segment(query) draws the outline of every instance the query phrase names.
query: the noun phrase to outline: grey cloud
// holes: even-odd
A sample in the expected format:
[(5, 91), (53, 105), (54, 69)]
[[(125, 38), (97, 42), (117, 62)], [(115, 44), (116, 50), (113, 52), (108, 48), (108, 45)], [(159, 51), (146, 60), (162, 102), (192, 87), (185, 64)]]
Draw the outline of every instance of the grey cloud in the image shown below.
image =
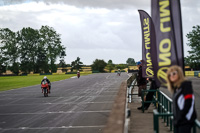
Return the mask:
[(45, 2), (47, 4), (52, 4), (61, 3), (70, 5), (78, 7), (83, 7), (100, 8), (112, 8), (110, 9), (117, 8), (122, 9), (126, 8), (137, 7), (145, 8), (149, 5), (150, 1), (151, 0), (2, 0), (0, 3), (0, 5), (4, 5), (19, 4), (21, 3), (33, 1), (38, 2)]
[[(105, 61), (112, 59), (116, 63), (122, 63), (126, 61), (126, 58), (141, 55), (140, 49), (141, 39), (138, 35), (140, 32), (140, 28), (138, 31), (139, 19), (134, 19), (133, 16), (137, 16), (133, 13), (138, 11), (136, 9), (132, 10), (109, 10), (106, 14), (96, 13), (83, 9), (82, 9), (74, 14), (73, 12), (71, 13), (63, 12), (62, 10), (54, 8), (47, 8), (49, 9), (40, 10), (36, 12), (31, 10), (26, 12), (27, 11), (10, 10), (8, 9), (4, 10), (0, 10), (0, 17), (1, 21), (0, 26), (1, 28), (5, 27), (9, 27), (12, 31), (17, 31), (25, 27), (30, 27), (38, 29), (43, 25), (48, 25), (55, 28), (58, 33), (61, 34), (62, 42), (67, 48), (67, 55), (66, 60), (68, 64), (79, 56), (83, 62), (87, 64), (91, 64), (96, 58), (101, 59), (105, 59)], [(64, 19), (68, 16), (66, 15), (71, 15), (81, 19), (81, 23), (75, 24), (70, 22)], [(53, 20), (51, 21), (43, 19), (42, 20), (38, 18), (44, 15), (50, 15), (55, 12), (59, 12), (60, 16), (55, 17), (56, 16), (52, 16)], [(64, 16), (59, 21), (55, 21), (61, 16)], [(134, 47), (138, 51), (131, 52)], [(115, 22), (119, 22), (119, 25), (115, 25)], [(113, 21), (114, 25), (111, 25)]]
[(1, 21), (0, 26), (2, 28), (8, 28), (8, 27), (12, 29), (10, 30), (16, 31), (20, 30), (24, 27), (40, 28), (38, 27), (41, 26), (41, 24), (37, 23), (36, 19), (35, 19), (37, 15), (38, 14), (35, 14), (28, 12), (19, 13), (14, 11), (4, 11), (0, 10), (0, 15), (1, 13), (0, 17)]
[[(95, 58), (104, 59), (108, 62), (108, 59), (112, 59), (116, 63), (121, 63), (125, 62), (128, 57), (132, 57), (136, 60), (140, 60), (141, 54), (141, 30), (139, 16), (137, 9), (142, 9), (146, 11), (150, 14), (150, 0), (0, 0), (0, 6), (7, 5), (17, 4), (34, 1), (37, 2), (43, 2), (47, 4), (63, 4), (70, 5), (83, 9), (75, 13), (69, 14), (73, 16), (81, 17), (81, 23), (76, 25), (71, 25), (68, 21), (64, 20), (57, 21), (41, 20), (37, 19), (41, 14), (48, 15), (57, 10), (61, 10), (63, 16), (67, 16), (69, 12), (62, 12), (62, 9), (55, 9), (53, 8), (49, 9), (45, 9), (41, 11), (37, 12), (27, 11), (29, 12), (23, 12), (0, 10), (0, 20), (1, 18), (0, 26), (1, 28), (6, 27), (10, 28), (15, 31), (19, 30), (24, 27), (40, 28), (41, 25), (48, 25), (55, 28), (56, 31), (61, 34), (63, 44), (67, 47), (67, 64), (74, 60), (79, 56), (83, 62), (90, 65)], [(185, 35), (192, 30), (192, 26), (199, 24), (200, 4), (200, 0), (181, 0), (182, 6), (183, 35), (184, 39), (184, 44), (188, 43), (187, 42)], [(84, 12), (85, 6), (91, 9), (96, 8), (105, 8), (109, 9), (109, 13), (106, 13), (106, 15), (101, 15), (93, 13)], [(118, 26), (112, 25), (106, 25), (111, 22), (117, 22), (122, 23)], [(187, 55), (188, 48), (185, 44), (185, 55)]]

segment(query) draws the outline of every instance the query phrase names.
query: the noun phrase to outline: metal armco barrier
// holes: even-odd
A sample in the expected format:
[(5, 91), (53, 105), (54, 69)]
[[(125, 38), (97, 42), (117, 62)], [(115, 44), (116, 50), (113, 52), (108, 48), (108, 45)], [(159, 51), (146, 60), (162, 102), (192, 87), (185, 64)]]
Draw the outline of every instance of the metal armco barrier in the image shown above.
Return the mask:
[(136, 80), (135, 78), (131, 85), (128, 89), (128, 93), (129, 103), (133, 102), (132, 101), (132, 95), (138, 95), (136, 94), (132, 94), (132, 92), (134, 88), (135, 85), (136, 87)]
[[(153, 115), (154, 115), (153, 119), (154, 125), (154, 133), (159, 133), (159, 118), (160, 116), (163, 120), (165, 124), (166, 122), (166, 126), (170, 126), (170, 130), (171, 132), (174, 128), (172, 124), (173, 117), (172, 108), (172, 99), (170, 98), (165, 94), (162, 91), (158, 90), (153, 90), (157, 93), (157, 97), (158, 98), (154, 97), (154, 100), (151, 101), (157, 104), (157, 109), (153, 110)], [(195, 123), (195, 124), (193, 128), (193, 133), (197, 133), (197, 128), (199, 128), (200, 130), (200, 123), (196, 118)], [(143, 101), (144, 103), (146, 102), (144, 101)], [(149, 100), (148, 102), (150, 102)]]
[(136, 78), (137, 74), (135, 73), (134, 73), (131, 78), (128, 79), (127, 84), (128, 84), (127, 89), (127, 97), (129, 98), (128, 102), (131, 103), (132, 101), (132, 95), (138, 95), (136, 94), (132, 94), (134, 87), (138, 85), (136, 85), (137, 83), (136, 82)]

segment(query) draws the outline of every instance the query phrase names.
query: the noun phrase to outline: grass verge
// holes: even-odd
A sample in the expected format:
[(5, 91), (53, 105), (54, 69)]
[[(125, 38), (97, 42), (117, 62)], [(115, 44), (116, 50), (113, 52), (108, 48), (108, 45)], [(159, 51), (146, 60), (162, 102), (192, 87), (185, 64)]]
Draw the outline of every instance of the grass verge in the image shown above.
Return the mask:
[[(0, 77), (0, 91), (4, 91), (13, 89), (25, 87), (29, 86), (36, 85), (40, 84), (41, 81), (45, 75), (41, 75), (37, 76), (4, 76)], [(52, 82), (66, 79), (70, 78), (74, 76), (76, 76), (76, 74), (67, 74), (65, 75), (47, 75), (47, 78)], [(81, 76), (91, 74), (89, 73), (82, 73)]]

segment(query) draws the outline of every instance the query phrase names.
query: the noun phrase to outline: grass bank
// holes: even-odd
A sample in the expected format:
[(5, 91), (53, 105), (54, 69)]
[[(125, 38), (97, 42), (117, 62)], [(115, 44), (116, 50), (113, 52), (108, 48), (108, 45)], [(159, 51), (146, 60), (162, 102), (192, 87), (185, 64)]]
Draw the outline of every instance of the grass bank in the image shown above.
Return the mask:
[[(0, 91), (10, 90), (13, 89), (25, 87), (35, 85), (40, 84), (41, 81), (45, 75), (40, 75), (38, 76), (4, 76), (0, 77)], [(47, 75), (47, 78), (52, 82), (66, 79), (70, 78), (74, 76), (76, 76), (76, 74), (67, 74), (65, 75)], [(90, 74), (88, 73), (82, 73), (81, 76)]]

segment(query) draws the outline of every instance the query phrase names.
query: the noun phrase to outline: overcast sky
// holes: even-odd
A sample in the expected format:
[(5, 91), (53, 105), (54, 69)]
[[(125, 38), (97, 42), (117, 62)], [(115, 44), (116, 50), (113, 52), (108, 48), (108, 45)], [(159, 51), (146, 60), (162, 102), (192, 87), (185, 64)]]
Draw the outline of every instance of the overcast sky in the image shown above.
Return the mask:
[[(66, 48), (67, 55), (65, 60), (68, 65), (78, 57), (80, 57), (82, 62), (87, 65), (91, 65), (95, 59), (103, 59), (107, 62), (110, 58), (115, 64), (126, 63), (127, 58), (133, 58), (137, 61), (142, 58), (142, 51), (141, 47), (142, 43), (141, 37), (142, 35), (138, 9), (144, 10), (150, 14), (150, 0), (0, 0), (0, 28), (8, 28), (14, 31), (20, 30), (24, 27), (31, 27), (38, 30), (43, 25), (47, 25), (54, 28), (61, 35), (62, 43)], [(184, 46), (184, 53), (186, 57), (190, 48), (186, 45), (187, 41), (186, 34), (192, 30), (192, 26), (200, 25), (200, 0), (181, 0)]]

